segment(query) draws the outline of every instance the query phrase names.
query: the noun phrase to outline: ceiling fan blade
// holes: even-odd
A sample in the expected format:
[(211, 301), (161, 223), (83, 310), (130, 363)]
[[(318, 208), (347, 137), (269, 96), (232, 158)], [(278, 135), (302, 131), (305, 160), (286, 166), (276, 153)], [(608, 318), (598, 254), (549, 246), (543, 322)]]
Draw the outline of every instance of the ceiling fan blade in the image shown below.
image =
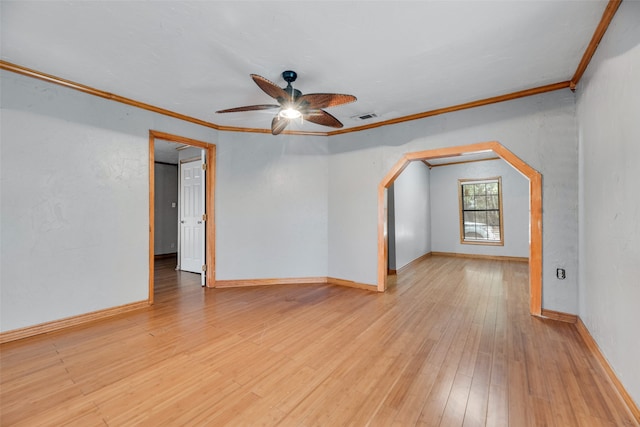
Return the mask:
[(311, 110), (326, 108), (340, 105), (357, 101), (356, 96), (343, 94), (323, 93), (316, 93), (314, 94), (309, 94), (303, 95), (297, 100), (299, 105), (303, 108), (313, 109)]
[(322, 110), (316, 110), (307, 113), (303, 115), (304, 120), (306, 120), (320, 125), (333, 127), (338, 128), (342, 128), (343, 124), (336, 118), (330, 114)]
[(287, 92), (276, 84), (260, 76), (255, 74), (251, 74), (251, 77), (258, 86), (266, 93), (273, 98), (281, 102), (281, 100), (288, 100), (289, 96)]
[(271, 104), (265, 104), (261, 105), (254, 105), (227, 109), (216, 111), (216, 113), (221, 113), (242, 112), (249, 111), (264, 110), (277, 108), (281, 108), (280, 107), (279, 105)]
[(278, 115), (276, 115), (272, 121), (271, 130), (273, 135), (277, 135), (281, 133), (287, 126), (289, 124), (289, 120), (287, 119), (282, 118)]

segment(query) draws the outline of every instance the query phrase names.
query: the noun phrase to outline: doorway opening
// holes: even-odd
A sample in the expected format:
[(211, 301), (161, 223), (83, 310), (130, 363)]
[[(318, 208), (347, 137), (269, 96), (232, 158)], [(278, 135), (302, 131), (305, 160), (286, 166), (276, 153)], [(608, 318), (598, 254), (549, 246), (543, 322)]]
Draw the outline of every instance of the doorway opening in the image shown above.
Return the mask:
[(530, 209), (529, 216), (529, 276), (530, 314), (541, 316), (542, 308), (542, 186), (542, 177), (540, 173), (528, 165), (496, 141), (461, 146), (429, 150), (405, 154), (391, 169), (378, 186), (378, 280), (377, 287), (379, 292), (384, 292), (387, 286), (388, 274), (388, 243), (387, 190), (410, 162), (450, 157), (476, 153), (491, 152), (500, 157), (517, 170), (529, 180), (529, 203)]
[[(203, 228), (202, 233), (203, 239), (196, 241), (196, 245), (202, 245), (203, 251), (202, 275), (203, 279), (202, 284), (207, 287), (215, 287), (215, 233), (214, 210), (215, 170), (216, 145), (179, 136), (151, 130), (149, 134), (149, 259), (149, 303), (152, 304), (154, 300), (155, 274), (155, 249), (156, 243), (155, 216), (155, 152), (156, 140), (179, 144), (185, 148), (196, 148), (203, 154), (198, 163), (199, 168), (204, 164), (203, 188), (196, 189), (203, 194), (204, 206), (204, 214), (198, 218), (189, 218), (195, 227)], [(194, 231), (190, 224), (189, 233)], [(184, 251), (176, 248), (178, 254)], [(193, 159), (185, 159), (185, 164)], [(179, 256), (177, 260), (178, 265), (181, 261)]]

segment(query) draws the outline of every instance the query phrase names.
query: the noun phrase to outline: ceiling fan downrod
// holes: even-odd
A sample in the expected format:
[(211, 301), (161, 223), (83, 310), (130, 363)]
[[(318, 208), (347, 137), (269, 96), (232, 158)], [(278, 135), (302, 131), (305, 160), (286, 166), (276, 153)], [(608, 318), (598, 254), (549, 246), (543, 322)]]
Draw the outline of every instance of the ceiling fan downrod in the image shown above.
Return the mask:
[(294, 101), (299, 98), (302, 94), (302, 92), (298, 90), (293, 88), (292, 84), (297, 78), (297, 73), (291, 70), (287, 70), (282, 73), (283, 79), (287, 82), (287, 86), (284, 89), (289, 95), (292, 101)]

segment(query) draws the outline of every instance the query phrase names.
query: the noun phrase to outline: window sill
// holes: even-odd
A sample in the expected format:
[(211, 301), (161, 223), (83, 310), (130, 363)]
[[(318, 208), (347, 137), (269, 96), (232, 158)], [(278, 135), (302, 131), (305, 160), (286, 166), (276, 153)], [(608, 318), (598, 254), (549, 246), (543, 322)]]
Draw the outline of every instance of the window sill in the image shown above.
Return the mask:
[(461, 240), (460, 242), (461, 244), (474, 245), (495, 246), (504, 246), (504, 241), (477, 241)]

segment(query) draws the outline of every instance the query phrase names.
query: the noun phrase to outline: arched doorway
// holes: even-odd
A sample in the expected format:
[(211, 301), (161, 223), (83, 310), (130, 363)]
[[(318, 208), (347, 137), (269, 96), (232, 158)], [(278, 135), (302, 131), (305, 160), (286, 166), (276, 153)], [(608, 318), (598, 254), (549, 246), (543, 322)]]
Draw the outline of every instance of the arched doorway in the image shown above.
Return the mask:
[(391, 169), (378, 186), (378, 280), (377, 285), (378, 291), (382, 292), (386, 289), (388, 254), (386, 198), (386, 191), (410, 162), (463, 155), (473, 153), (492, 151), (525, 176), (529, 181), (530, 226), (529, 263), (530, 313), (534, 315), (541, 315), (542, 279), (542, 175), (496, 141), (492, 141), (462, 146), (442, 148), (405, 154)]

